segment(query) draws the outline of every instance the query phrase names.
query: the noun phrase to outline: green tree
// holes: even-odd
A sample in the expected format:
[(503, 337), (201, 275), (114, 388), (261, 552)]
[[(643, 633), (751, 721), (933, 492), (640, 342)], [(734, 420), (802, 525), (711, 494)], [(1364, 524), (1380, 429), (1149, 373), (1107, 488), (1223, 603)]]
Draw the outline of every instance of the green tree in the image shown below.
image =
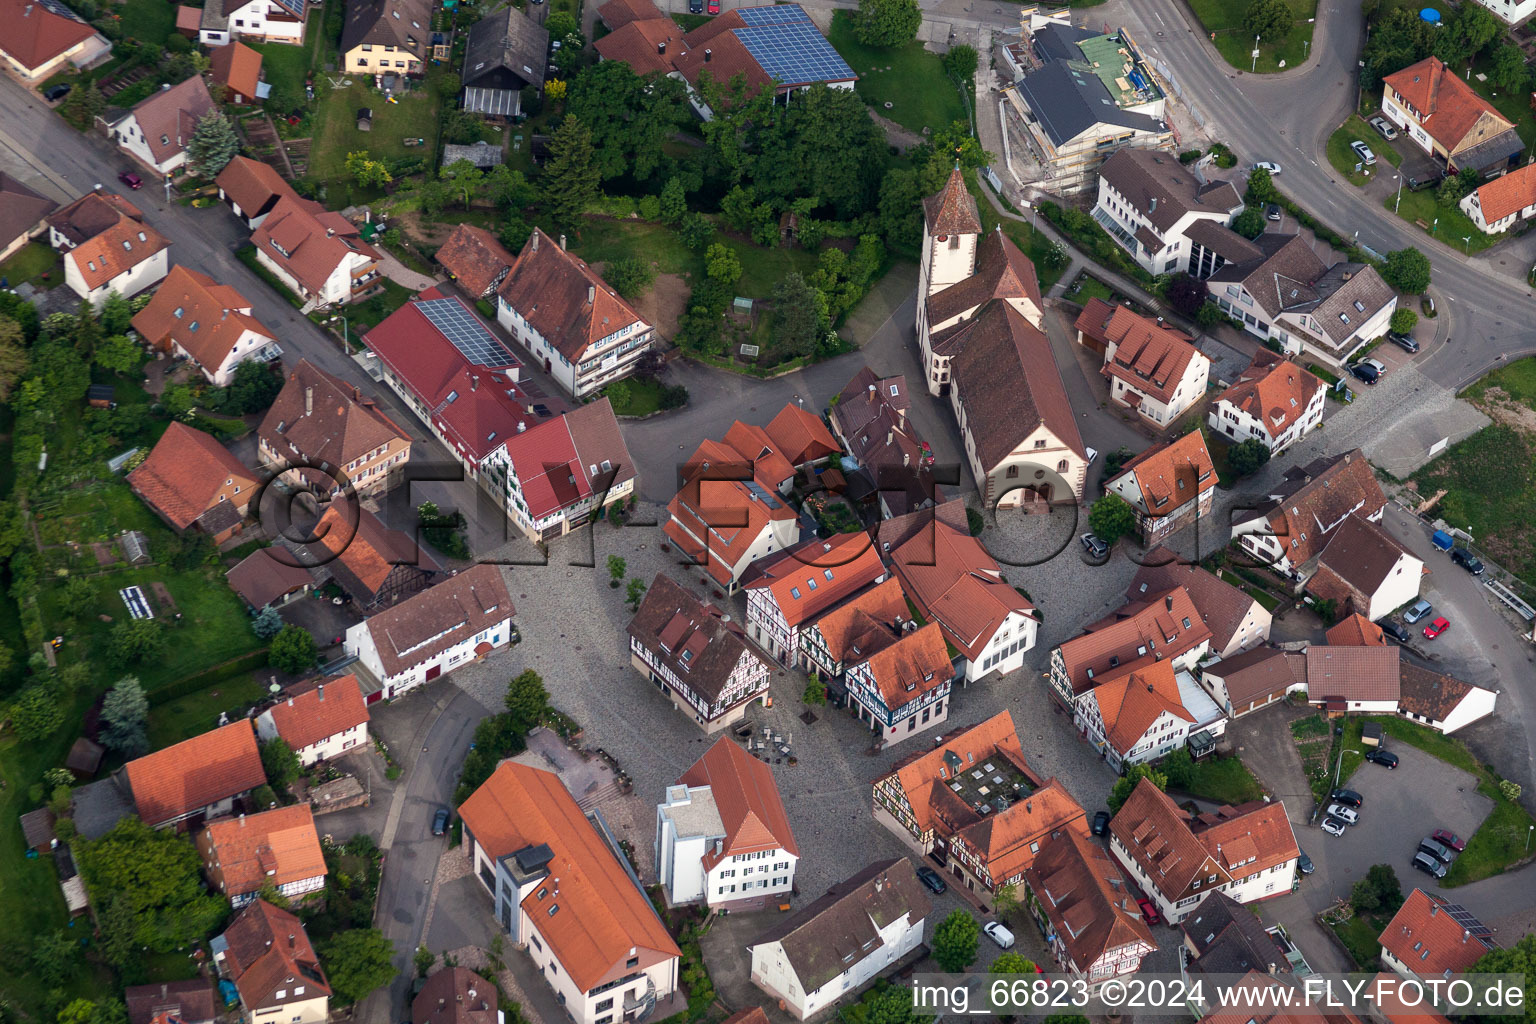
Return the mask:
[(626, 588), (626, 601), (631, 611), (637, 611), (647, 589), (647, 584), (640, 578), (631, 578), (628, 582)]
[(297, 625), (287, 624), (273, 637), (269, 649), (269, 663), (280, 671), (292, 673), (299, 673), (315, 668), (318, 656), (318, 650), (313, 635), (307, 630)]
[(733, 287), (742, 275), (743, 269), (735, 249), (716, 242), (708, 247), (705, 258), (707, 276), (712, 280), (728, 287)]
[(130, 329), (133, 312), (130, 302), (113, 288), (105, 298), (99, 312), (98, 321), (102, 331), (105, 335), (124, 334)]
[(195, 394), (190, 386), (184, 382), (176, 382), (165, 387), (161, 395), (161, 404), (169, 415), (177, 419), (187, 419), (197, 402)]
[(141, 950), (138, 940), (140, 924), (138, 915), (129, 901), (120, 897), (113, 897), (105, 902), (98, 910), (98, 930), (101, 936), (98, 948), (106, 961), (122, 970), (139, 957)]
[(559, 39), (568, 34), (579, 31), (579, 23), (573, 14), (564, 10), (558, 10), (550, 13), (544, 24), (551, 40)]
[(705, 215), (695, 212), (688, 212), (681, 218), (677, 229), (679, 237), (690, 250), (696, 251), (706, 246), (715, 233), (715, 226)]
[(29, 360), (24, 343), (24, 333), (20, 323), (8, 316), (0, 316), (0, 402), (8, 401), (15, 387), (28, 370)]
[(1294, 17), (1288, 5), (1282, 0), (1251, 0), (1243, 16), (1243, 27), (1247, 36), (1259, 36), (1263, 42), (1274, 44), (1281, 42), (1289, 35), (1293, 25)]
[(409, 194), (422, 214), (429, 218), (435, 218), (440, 215), (453, 195), (452, 186), (447, 182), (437, 177), (428, 177), (412, 183)]
[(1393, 915), (1400, 908), (1404, 900), (1401, 884), (1391, 864), (1382, 863), (1371, 866), (1364, 877), (1357, 881), (1351, 890), (1350, 903), (1358, 913), (1368, 914), (1379, 911), (1385, 915)]
[(271, 406), (282, 389), (285, 380), (267, 364), (248, 360), (237, 365), (231, 382), (224, 391), (227, 411), (248, 415), (264, 411)]
[(1004, 920), (1016, 912), (1020, 906), (1017, 884), (1007, 883), (996, 888), (993, 895), (993, 908), (999, 919)]
[(600, 194), (600, 172), (596, 163), (591, 132), (579, 118), (568, 115), (552, 135), (549, 144), (549, 156), (539, 180), (543, 185), (544, 197), (556, 221), (562, 225), (575, 226), (578, 218)]
[(997, 975), (1008, 974), (1020, 975), (1036, 973), (1036, 963), (1021, 954), (1010, 952), (1005, 952), (998, 957), (989, 968), (989, 973)]
[(59, 340), (36, 343), (31, 350), (32, 378), (39, 382), (43, 391), (43, 405), (53, 416), (60, 416), (73, 409), (84, 397), (90, 382), (89, 365), (72, 346)]
[(1282, 202), (1282, 197), (1274, 183), (1271, 172), (1262, 168), (1254, 168), (1249, 173), (1244, 199), (1247, 203), (1255, 205)]
[(442, 168), (438, 175), (442, 178), (451, 181), (454, 190), (460, 197), (466, 211), (470, 208), (471, 201), (483, 185), (483, 173), (475, 163), (466, 158), (460, 158)]
[[(1523, 975), (1525, 986), (1524, 994), (1525, 1020), (1529, 1022), (1536, 1013), (1532, 1008), (1536, 1006), (1536, 933), (1528, 933), (1506, 948), (1495, 948), (1483, 954), (1465, 973), (1470, 977), (1486, 974), (1510, 974)], [(1470, 1015), (1465, 1019), (1482, 1024), (1498, 1024), (1512, 1020), (1508, 1015)]]
[(1094, 502), (1089, 515), (1089, 524), (1094, 534), (1107, 544), (1112, 545), (1122, 537), (1133, 534), (1136, 530), (1135, 513), (1131, 506), (1122, 498), (1115, 494), (1107, 494)]
[(344, 165), (347, 172), (357, 184), (365, 188), (382, 188), (393, 180), (386, 165), (381, 161), (373, 159), (367, 151), (355, 151), (347, 153)]
[(264, 771), (269, 785), (275, 790), (282, 791), (303, 772), (299, 757), (288, 742), (279, 737), (263, 743), (260, 748), (260, 755)]
[(277, 610), (270, 606), (266, 606), (252, 619), (252, 630), (259, 639), (270, 640), (274, 637), (283, 629), (285, 624)]
[(130, 759), (145, 755), (149, 750), (148, 730), (149, 704), (139, 680), (133, 676), (125, 676), (117, 681), (104, 699), (100, 717), (105, 725), (100, 737), (102, 745)]
[(107, 102), (93, 78), (73, 90), (60, 106), (59, 112), (68, 122), (78, 128), (84, 129), (90, 127), (96, 118), (106, 111)]
[(186, 147), (188, 163), (203, 177), (211, 178), (221, 172), (239, 152), (240, 144), (234, 127), (220, 110), (213, 109), (200, 118)]
[(1395, 310), (1390, 320), (1389, 329), (1393, 332), (1401, 334), (1410, 334), (1415, 328), (1419, 319), (1418, 314), (1411, 309), (1401, 308)]
[(864, 1010), (862, 1024), (913, 1024), (933, 1019), (931, 1014), (919, 1018), (913, 1006), (913, 989), (908, 985), (892, 984), (882, 989), (874, 989), (862, 999), (857, 1009)]
[(1443, 23), (1443, 27), (1434, 35), (1433, 54), (1449, 65), (1459, 65), (1471, 60), (1492, 43), (1501, 33), (1499, 22), (1491, 12), (1477, 4), (1460, 5)]
[(540, 675), (532, 669), (526, 669), (510, 681), (504, 700), (504, 704), (518, 733), (526, 732), (540, 722), (549, 710), (549, 697)]
[(965, 909), (956, 909), (940, 922), (934, 930), (932, 956), (942, 971), (958, 974), (975, 961), (978, 952), (980, 928), (975, 918)]
[(857, 15), (854, 21), (855, 37), (866, 46), (890, 47), (913, 41), (922, 22), (922, 12), (915, 0), (860, 0)]
[(1160, 790), (1167, 791), (1168, 780), (1165, 774), (1145, 764), (1138, 764), (1133, 766), (1120, 778), (1115, 783), (1107, 800), (1108, 806), (1112, 813), (1118, 811), (1142, 779), (1146, 779)]
[(1422, 294), (1429, 286), (1431, 279), (1431, 268), (1429, 259), (1417, 248), (1410, 247), (1393, 251), (1388, 254), (1385, 268), (1381, 271), (1381, 275), (1388, 285), (1399, 291), (1411, 294)]
[(538, 200), (538, 190), (529, 183), (524, 173), (503, 164), (494, 166), (485, 172), (485, 185), (487, 197), (501, 210), (523, 210)]
[(621, 583), (627, 572), (627, 561), (620, 555), (611, 555), (607, 557), (606, 565), (610, 575), (610, 585), (616, 587)]
[[(658, 73), (638, 75), (624, 62), (602, 61), (585, 68), (569, 82), (566, 111), (590, 130), (594, 164), (602, 181), (630, 176), (639, 181), (648, 181), (667, 161), (665, 147), (679, 129), (692, 120), (685, 83)], [(663, 217), (673, 224), (681, 215), (676, 206), (683, 201), (680, 180), (676, 191), (670, 198), (664, 189), (660, 199), (673, 215)], [(552, 12), (551, 21), (564, 12)], [(550, 29), (552, 40), (561, 36)]]
[(946, 74), (962, 86), (974, 79), (979, 64), (979, 56), (974, 47), (966, 44), (960, 44), (951, 47), (942, 59), (942, 65)]
[(342, 931), (318, 944), (317, 951), (337, 1004), (344, 1006), (354, 1005), (377, 989), (389, 984), (399, 972), (393, 963), (393, 945), (377, 928)]
[(1270, 460), (1271, 454), (1270, 448), (1257, 438), (1250, 438), (1234, 446), (1228, 451), (1227, 460), (1228, 467), (1239, 477), (1245, 477), (1255, 472)]
[(200, 858), (190, 838), (177, 832), (153, 830), (133, 815), (122, 819), (100, 839), (74, 844), (85, 881), (95, 906), (104, 906), (114, 900), (123, 902), (127, 909), (118, 911), (117, 926), (122, 927), (131, 914), (138, 923), (136, 946), (164, 953), (209, 934), (222, 922), (228, 911), (227, 899), (207, 893), (202, 883)]
[(774, 345), (788, 357), (809, 356), (815, 353), (830, 328), (826, 314), (824, 297), (797, 272), (791, 272), (775, 285), (773, 291), (773, 315), (770, 336)]
[(984, 517), (981, 512), (973, 508), (967, 507), (966, 511), (966, 515), (968, 530), (971, 536), (979, 536), (985, 528), (986, 522)]
[(66, 714), (48, 688), (33, 684), (16, 695), (10, 707), (10, 721), (17, 738), (25, 742), (31, 742), (43, 739), (58, 731), (64, 724)]
[(29, 958), (33, 975), (50, 988), (60, 986), (72, 976), (78, 964), (80, 947), (69, 934), (61, 930), (43, 932), (30, 936)]
[(1530, 76), (1527, 70), (1525, 54), (1519, 46), (1511, 42), (1503, 42), (1494, 51), (1490, 63), (1489, 78), (1494, 85), (1508, 93), (1524, 92)]
[(1442, 180), (1436, 191), (1436, 201), (1439, 206), (1448, 209), (1456, 209), (1464, 197), (1476, 187), (1480, 176), (1475, 168), (1467, 168), (1457, 174), (1448, 175)]
[(1259, 207), (1249, 205), (1234, 220), (1231, 226), (1235, 232), (1249, 239), (1255, 239), (1265, 232), (1265, 216)]
[(808, 705), (821, 706), (827, 704), (827, 688), (817, 672), (810, 672), (807, 678), (807, 684), (803, 693), (803, 702)]
[(65, 583), (59, 593), (58, 602), (60, 609), (69, 617), (77, 617), (91, 608), (95, 602), (95, 591), (89, 581), (79, 576), (72, 576)]
[(94, 360), (96, 364), (116, 374), (125, 375), (136, 369), (142, 357), (142, 349), (124, 334), (114, 334), (106, 338), (98, 345), (94, 354)]
[(678, 224), (688, 211), (685, 190), (681, 178), (674, 175), (666, 183), (659, 197), (659, 210), (661, 218), (667, 224)]
[(611, 261), (605, 265), (603, 277), (620, 295), (627, 299), (633, 300), (645, 293), (653, 279), (653, 269), (650, 261), (637, 257), (626, 257)]
[(436, 961), (436, 955), (429, 950), (424, 943), (418, 946), (413, 956), (413, 964), (419, 978), (426, 978), (430, 973), (432, 968)]

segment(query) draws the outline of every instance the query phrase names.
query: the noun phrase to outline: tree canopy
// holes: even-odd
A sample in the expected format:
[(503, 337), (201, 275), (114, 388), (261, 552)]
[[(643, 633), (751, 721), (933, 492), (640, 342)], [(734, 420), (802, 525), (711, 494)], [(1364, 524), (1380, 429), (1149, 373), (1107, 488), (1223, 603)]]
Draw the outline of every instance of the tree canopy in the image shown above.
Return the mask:
[(1122, 537), (1134, 533), (1136, 529), (1135, 513), (1131, 506), (1119, 495), (1111, 493), (1105, 495), (1094, 502), (1089, 515), (1089, 524), (1094, 534), (1106, 544), (1112, 545)]
[(1251, 0), (1243, 15), (1243, 28), (1248, 35), (1260, 37), (1263, 42), (1273, 44), (1281, 42), (1289, 35), (1294, 21), (1294, 17), (1288, 5), (1282, 0)]
[(859, 0), (858, 10), (854, 18), (854, 33), (859, 42), (867, 46), (891, 47), (910, 42), (915, 38), (922, 21), (922, 12), (916, 0)]
[(318, 656), (318, 651), (313, 635), (300, 626), (290, 624), (285, 626), (272, 639), (269, 650), (269, 663), (283, 672), (298, 673), (315, 667)]
[(1138, 764), (1133, 766), (1120, 778), (1116, 781), (1106, 802), (1111, 812), (1117, 812), (1143, 778), (1147, 779), (1160, 790), (1166, 790), (1168, 783), (1167, 775), (1146, 764)]
[(239, 152), (240, 144), (234, 128), (222, 111), (213, 108), (200, 118), (186, 147), (188, 163), (202, 176), (210, 178), (221, 172)]
[(968, 910), (955, 909), (935, 927), (932, 956), (943, 971), (954, 973), (962, 971), (976, 960), (979, 946), (980, 925)]
[(1269, 447), (1261, 440), (1254, 438), (1249, 438), (1229, 449), (1227, 460), (1228, 466), (1239, 478), (1251, 475), (1269, 461), (1271, 454)]
[(600, 194), (600, 174), (591, 131), (579, 117), (567, 116), (552, 135), (549, 144), (549, 157), (539, 179), (544, 197), (555, 220), (563, 225), (574, 225), (577, 219)]
[(1431, 267), (1429, 259), (1417, 248), (1410, 247), (1393, 251), (1388, 254), (1386, 265), (1380, 274), (1387, 283), (1397, 290), (1410, 294), (1421, 294), (1428, 288), (1431, 281)]
[(378, 928), (343, 930), (319, 944), (317, 951), (337, 1004), (344, 1006), (354, 1005), (377, 989), (389, 984), (399, 972), (393, 961), (393, 945)]
[(119, 680), (107, 694), (103, 703), (101, 718), (105, 726), (100, 735), (102, 744), (129, 759), (141, 756), (149, 751), (149, 743), (147, 735), (149, 704), (139, 680), (133, 676), (125, 676)]
[(153, 830), (133, 815), (123, 819), (99, 839), (76, 844), (83, 876), (97, 906), (115, 900), (121, 904), (119, 926), (131, 926), (137, 944), (161, 952), (172, 950), (188, 941), (204, 937), (222, 922), (229, 908), (226, 899), (206, 892), (200, 876), (201, 860), (191, 840), (180, 832)]
[[(578, 119), (590, 130), (593, 164), (603, 181), (629, 176), (647, 182), (666, 162), (664, 146), (691, 117), (684, 82), (658, 73), (637, 76), (624, 61), (602, 61), (585, 69), (570, 81), (566, 102), (567, 115)], [(552, 21), (559, 12), (549, 15)]]

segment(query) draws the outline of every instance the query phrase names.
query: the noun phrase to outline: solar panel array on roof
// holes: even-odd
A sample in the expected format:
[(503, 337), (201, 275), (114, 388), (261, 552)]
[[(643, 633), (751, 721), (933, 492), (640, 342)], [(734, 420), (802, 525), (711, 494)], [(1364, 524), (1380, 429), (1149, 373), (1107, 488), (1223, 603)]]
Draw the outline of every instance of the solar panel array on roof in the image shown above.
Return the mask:
[(80, 22), (84, 20), (58, 0), (36, 0), (36, 2), (46, 10), (56, 15)]
[(779, 25), (795, 23), (810, 23), (809, 15), (797, 4), (785, 4), (781, 5), (744, 8), (738, 8), (737, 13), (746, 25)]
[(754, 481), (748, 480), (742, 482), (747, 489), (759, 500), (763, 502), (769, 509), (776, 509), (780, 507), (780, 502), (773, 497), (760, 485)]
[(732, 30), (750, 54), (770, 77), (783, 84), (796, 84), (854, 79), (855, 73), (814, 25), (807, 20), (759, 25)]
[(1466, 908), (1460, 904), (1447, 904), (1443, 905), (1443, 910), (1458, 924), (1465, 930), (1476, 936), (1486, 936), (1491, 935), (1491, 930)]
[(519, 365), (519, 361), (484, 325), (457, 300), (450, 298), (415, 300), (415, 306), (470, 362), (487, 367), (495, 367)]

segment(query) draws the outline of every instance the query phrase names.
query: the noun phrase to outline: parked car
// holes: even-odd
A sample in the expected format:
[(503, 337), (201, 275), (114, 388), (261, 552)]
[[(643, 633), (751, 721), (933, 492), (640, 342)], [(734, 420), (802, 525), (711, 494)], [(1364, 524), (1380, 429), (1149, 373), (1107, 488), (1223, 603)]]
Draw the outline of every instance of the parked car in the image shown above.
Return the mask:
[(1465, 841), (1449, 830), (1437, 829), (1432, 833), (1430, 838), (1458, 852), (1464, 851), (1466, 845)]
[(688, 7), (689, 14), (701, 14), (703, 11), (703, 0), (689, 0)]
[(119, 180), (131, 189), (136, 190), (142, 188), (143, 182), (139, 175), (130, 171), (124, 171), (119, 174)]
[(1369, 385), (1374, 385), (1380, 380), (1381, 373), (1375, 360), (1364, 360), (1349, 367), (1351, 374)]
[(1277, 203), (1268, 203), (1266, 206), (1266, 218), (1270, 221), (1280, 221), (1282, 218), (1282, 208)]
[(1457, 855), (1456, 851), (1430, 838), (1426, 838), (1419, 843), (1418, 852), (1428, 854), (1447, 866), (1453, 863)]
[(69, 94), (72, 90), (72, 85), (65, 83), (61, 83), (46, 90), (43, 95), (50, 102), (57, 102)]
[(1403, 615), (1404, 622), (1408, 624), (1415, 624), (1433, 611), (1433, 606), (1429, 601), (1421, 599), (1413, 604)]
[(1150, 899), (1146, 898), (1141, 898), (1137, 900), (1137, 904), (1147, 924), (1154, 925), (1160, 923), (1160, 918), (1156, 908)]
[(1282, 173), (1282, 169), (1279, 164), (1271, 161), (1259, 161), (1254, 164), (1255, 169), (1261, 169), (1266, 171), (1273, 176), (1277, 176)]
[(1342, 821), (1333, 817), (1325, 817), (1321, 823), (1320, 827), (1325, 833), (1335, 836), (1342, 836), (1346, 828), (1346, 824)]
[(1379, 115), (1370, 119), (1369, 123), (1382, 137), (1388, 141), (1396, 140), (1399, 131), (1387, 119)]
[(1329, 797), (1330, 801), (1344, 804), (1357, 809), (1363, 805), (1363, 797), (1358, 792), (1343, 788), (1336, 788), (1331, 792)]
[(1085, 550), (1091, 558), (1098, 559), (1108, 558), (1109, 552), (1109, 546), (1090, 532), (1080, 537), (1080, 541)]
[(707, 0), (706, 8), (708, 15), (718, 15), (720, 12), (720, 6), (718, 0)]
[(1393, 752), (1377, 748), (1370, 751), (1365, 755), (1365, 760), (1384, 766), (1389, 769), (1395, 769), (1399, 763), (1399, 756)]
[(1092, 823), (1092, 834), (1096, 836), (1101, 836), (1107, 833), (1111, 817), (1108, 811), (1101, 810), (1095, 813)]
[(1412, 635), (1399, 624), (1389, 619), (1385, 619), (1375, 623), (1382, 629), (1383, 633), (1400, 643), (1408, 643)]
[(1086, 462), (1086, 466), (1091, 466), (1097, 458), (1099, 453), (1097, 450), (1091, 447), (1085, 447), (1085, 452), (1087, 457)]
[(1484, 564), (1468, 550), (1464, 548), (1457, 547), (1452, 550), (1451, 555), (1452, 561), (1466, 569), (1469, 573), (1475, 576), (1483, 575), (1485, 569)]
[(1443, 879), (1448, 871), (1447, 866), (1428, 855), (1422, 852), (1417, 852), (1413, 859), (1413, 866), (1437, 879)]
[(450, 813), (447, 807), (443, 807), (438, 809), (434, 816), (432, 827), (433, 836), (442, 836), (446, 834)]
[[(986, 922), (982, 930), (1001, 948), (1005, 950), (1010, 949), (1015, 943), (1015, 938), (1012, 932), (1000, 922), (996, 921)], [(711, 0), (712, 5), (715, 0)]]
[(1388, 332), (1388, 339), (1402, 349), (1410, 353), (1417, 353), (1420, 349), (1420, 345), (1412, 336), (1397, 332)]
[(1373, 166), (1376, 162), (1376, 157), (1372, 150), (1362, 141), (1356, 140), (1350, 143), (1350, 148), (1361, 162), (1366, 166)]
[(1423, 629), (1423, 634), (1426, 639), (1434, 639), (1445, 632), (1450, 627), (1450, 621), (1441, 615)]
[(916, 868), (916, 875), (923, 885), (936, 894), (942, 894), (948, 889), (944, 880), (931, 868), (924, 865)]
[(1298, 868), (1301, 874), (1306, 875), (1312, 874), (1315, 870), (1315, 866), (1310, 857), (1303, 852), (1299, 852), (1298, 861)]
[(1357, 810), (1335, 802), (1328, 807), (1327, 814), (1342, 821), (1349, 826), (1358, 823), (1359, 817)]

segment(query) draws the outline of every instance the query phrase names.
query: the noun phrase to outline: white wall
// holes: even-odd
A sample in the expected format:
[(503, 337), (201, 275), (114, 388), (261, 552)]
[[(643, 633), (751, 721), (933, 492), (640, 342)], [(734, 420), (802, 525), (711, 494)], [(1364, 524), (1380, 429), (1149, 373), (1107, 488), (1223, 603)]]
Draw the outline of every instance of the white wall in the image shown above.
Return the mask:
[(94, 289), (88, 288), (80, 269), (76, 262), (74, 252), (65, 253), (64, 261), (66, 282), (75, 293), (99, 307), (114, 289), (124, 298), (131, 297), (159, 282), (169, 273), (169, 246), (113, 278), (105, 284)]
[(1496, 691), (1475, 687), (1452, 711), (1443, 723), (1439, 723), (1436, 727), (1446, 734), (1452, 733), (1467, 725), (1493, 713), (1497, 697)]
[(712, 906), (742, 900), (788, 892), (792, 889), (798, 857), (780, 848), (769, 851), (726, 857), (706, 874), (705, 885), (707, 902)]
[(1423, 574), (1424, 562), (1409, 554), (1402, 553), (1387, 577), (1370, 597), (1369, 610), (1366, 617), (1374, 621), (1381, 618), (1393, 610), (1418, 598)]
[(349, 628), (346, 634), (344, 648), (347, 654), (357, 656), (360, 662), (384, 684), (384, 698), (390, 699), (424, 682), (430, 669), (437, 667), (445, 674), (474, 659), (474, 647), (481, 642), (489, 642), (495, 647), (502, 647), (510, 643), (510, 615), (480, 632), (393, 676), (387, 676), (383, 664), (366, 620)]
[(1207, 419), (1209, 427), (1225, 440), (1235, 444), (1248, 439), (1258, 439), (1271, 448), (1272, 455), (1280, 453), (1311, 430), (1321, 424), (1326, 388), (1320, 388), (1314, 395), (1303, 413), (1278, 435), (1272, 436), (1265, 422), (1252, 416), (1229, 401), (1223, 400), (1213, 405)]
[(273, 4), (268, 0), (249, 0), (244, 5), (228, 7), (228, 33), (206, 32), (200, 34), (200, 42), (209, 43), (210, 39), (204, 37), (233, 35), (235, 37), (277, 42), (302, 43), (305, 26), (302, 21), (280, 21), (267, 19), (266, 13)]
[[(676, 987), (677, 958), (670, 958), (636, 971), (640, 976), (634, 980), (591, 997), (576, 987), (566, 967), (555, 957), (548, 941), (539, 930), (539, 922), (520, 910), (521, 922), (520, 934), (527, 939), (527, 952), (544, 980), (562, 999), (564, 1009), (577, 1024), (593, 1024), (599, 1017), (622, 1020), (622, 1008), (626, 995), (643, 995), (647, 976), (655, 987), (658, 1001), (666, 999)], [(596, 1009), (598, 1003), (612, 1000), (612, 1006), (600, 1011)]]
[[(180, 149), (163, 159), (157, 161), (149, 147), (135, 114), (130, 115), (114, 129), (114, 136), (119, 145), (144, 163), (162, 174), (170, 173), (184, 166), (187, 160), (185, 149)], [(188, 139), (184, 138), (180, 140), (183, 146)], [(178, 141), (174, 138), (170, 140), (173, 144)]]
[(749, 947), (751, 955), (751, 977), (754, 984), (776, 998), (783, 999), (792, 1015), (802, 1020), (857, 990), (885, 969), (915, 949), (922, 941), (924, 918), (913, 922), (904, 914), (879, 931), (883, 942), (867, 956), (850, 965), (847, 971), (810, 993), (804, 992), (780, 942), (770, 942)]
[(989, 640), (974, 662), (961, 658), (965, 682), (972, 682), (992, 672), (1007, 675), (1022, 666), (1025, 654), (1036, 645), (1038, 622), (1032, 617), (1012, 611)]

